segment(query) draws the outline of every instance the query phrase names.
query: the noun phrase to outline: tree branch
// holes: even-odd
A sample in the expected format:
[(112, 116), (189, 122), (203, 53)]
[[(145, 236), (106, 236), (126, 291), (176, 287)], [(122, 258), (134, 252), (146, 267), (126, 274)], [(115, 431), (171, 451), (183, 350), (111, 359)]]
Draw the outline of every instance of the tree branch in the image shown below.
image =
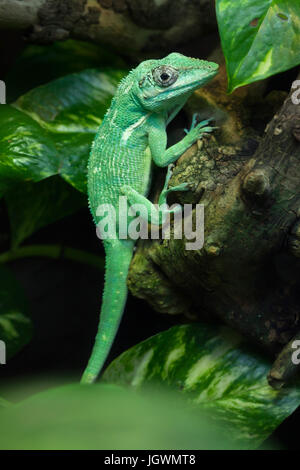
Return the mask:
[(23, 30), (30, 42), (46, 43), (71, 38), (87, 40), (112, 46), (118, 51), (135, 56), (138, 52), (142, 56), (170, 50), (179, 47), (187, 41), (201, 36), (205, 32), (210, 30), (216, 31), (216, 21), (213, 3), (209, 0), (69, 0), (0, 0), (0, 29), (10, 28)]
[(38, 10), (42, 7), (46, 0), (0, 0), (0, 29), (18, 29), (22, 30), (30, 27), (38, 22)]
[[(296, 131), (300, 124), (300, 105), (294, 104), (289, 96), (263, 132), (266, 122), (275, 111), (283, 97), (282, 92), (272, 94), (264, 98), (256, 92), (254, 100), (252, 95), (255, 85), (238, 90), (229, 96), (225, 94), (225, 84), (221, 75), (207, 87), (199, 91), (192, 106), (194, 111), (198, 108), (200, 119), (213, 116), (220, 130), (205, 138), (182, 156), (177, 163), (170, 185), (176, 185), (188, 181), (195, 189), (189, 193), (178, 194), (176, 202), (205, 204), (205, 246), (199, 251), (185, 251), (186, 240), (169, 240), (146, 242), (138, 249), (130, 270), (128, 284), (134, 295), (146, 299), (158, 311), (182, 314), (208, 320), (214, 319), (228, 324), (238, 330), (274, 356), (300, 329), (299, 304), (300, 280), (299, 276), (300, 262), (299, 255), (300, 177), (300, 146)], [(151, 287), (154, 283), (160, 285), (159, 296)]]

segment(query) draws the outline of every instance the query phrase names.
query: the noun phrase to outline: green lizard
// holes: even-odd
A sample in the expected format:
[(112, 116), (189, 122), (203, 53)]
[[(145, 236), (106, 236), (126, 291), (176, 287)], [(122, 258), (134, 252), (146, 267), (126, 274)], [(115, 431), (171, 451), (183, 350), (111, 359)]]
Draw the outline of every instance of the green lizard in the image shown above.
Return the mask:
[[(210, 132), (213, 128), (208, 126), (209, 120), (193, 125), (191, 129), (181, 141), (167, 149), (167, 140), (166, 127), (177, 114), (194, 91), (217, 75), (218, 65), (212, 62), (187, 57), (178, 53), (173, 53), (160, 60), (148, 60), (143, 62), (122, 80), (94, 140), (89, 160), (88, 171), (88, 183), (89, 205), (96, 225), (101, 220), (101, 216), (97, 215), (97, 210), (100, 205), (111, 204), (117, 213), (116, 221), (124, 215), (118, 212), (120, 196), (126, 196), (129, 205), (143, 204), (149, 215), (149, 221), (155, 224), (162, 224), (167, 213), (173, 212), (167, 209), (159, 210), (147, 199), (150, 187), (152, 162), (161, 167), (169, 166), (164, 187), (159, 199), (159, 205), (166, 203), (166, 197), (170, 191), (186, 191), (190, 186), (186, 183), (168, 189), (168, 182), (170, 178), (172, 165), (185, 151), (199, 139), (204, 132)], [(127, 276), (134, 249), (135, 239), (120, 237), (117, 226), (116, 231), (118, 236), (103, 240), (106, 256), (106, 267), (105, 282), (99, 327), (91, 357), (82, 378), (82, 383), (91, 383), (95, 381), (107, 357), (118, 329), (127, 298)]]

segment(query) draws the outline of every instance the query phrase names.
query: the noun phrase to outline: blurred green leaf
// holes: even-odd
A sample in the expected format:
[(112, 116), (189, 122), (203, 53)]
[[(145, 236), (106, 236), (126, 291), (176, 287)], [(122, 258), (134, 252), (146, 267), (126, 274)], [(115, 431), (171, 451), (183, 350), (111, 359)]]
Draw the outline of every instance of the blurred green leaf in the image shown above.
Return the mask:
[(8, 406), (9, 404), (9, 402), (8, 402), (2, 398), (0, 396), (0, 409)]
[(7, 193), (5, 198), (9, 216), (11, 232), (11, 245), (12, 249), (16, 248), (21, 242), (39, 229), (77, 211), (78, 209), (87, 205), (86, 197), (67, 184), (60, 178), (55, 176), (36, 183), (20, 183)]
[(30, 341), (32, 334), (32, 327), (31, 322), (28, 316), (28, 307), (26, 299), (22, 289), (10, 271), (2, 266), (0, 266), (0, 340), (4, 341), (6, 346), (6, 354), (8, 359), (16, 354), (20, 350)]
[(236, 88), (267, 77), (294, 67), (300, 63), (300, 0), (241, 0), (237, 1), (225, 0), (216, 0), (216, 10), (223, 51), (226, 59), (228, 78), (228, 91), (231, 92)]
[(237, 443), (244, 448), (257, 447), (275, 430), (277, 426), (300, 405), (300, 388), (291, 388), (287, 391), (276, 391), (268, 385), (266, 377), (271, 364), (261, 356), (251, 351), (240, 336), (225, 327), (199, 325), (176, 326), (152, 337), (125, 352), (110, 364), (103, 376), (103, 381), (140, 388), (150, 384), (162, 383), (181, 391), (195, 406), (208, 411), (217, 419)]
[(82, 71), (89, 68), (101, 68), (102, 71), (104, 67), (119, 68), (123, 68), (125, 65), (122, 59), (113, 54), (108, 48), (91, 43), (74, 40), (68, 40), (66, 41), (59, 41), (49, 45), (28, 45), (17, 59), (5, 78), (7, 89), (7, 102), (11, 102), (23, 94), (36, 87), (49, 82), (59, 77), (73, 73)]
[(50, 176), (58, 174), (79, 191), (86, 192), (86, 186), (87, 162), (92, 141), (113, 96), (120, 79), (125, 75), (127, 71), (113, 70), (102, 72), (95, 70), (86, 70), (80, 73), (68, 75), (33, 90), (19, 98), (14, 105), (0, 105), (0, 194), (5, 192), (19, 181), (27, 181), (38, 182)]
[(162, 391), (156, 392), (147, 391), (142, 394), (112, 385), (99, 384), (85, 386), (77, 384), (52, 389), (33, 396), (17, 405), (12, 405), (0, 411), (1, 426), (6, 431), (0, 434), (0, 449), (77, 449), (132, 450), (145, 449), (149, 450), (154, 449), (218, 449), (239, 448), (208, 416), (188, 406), (178, 393)]

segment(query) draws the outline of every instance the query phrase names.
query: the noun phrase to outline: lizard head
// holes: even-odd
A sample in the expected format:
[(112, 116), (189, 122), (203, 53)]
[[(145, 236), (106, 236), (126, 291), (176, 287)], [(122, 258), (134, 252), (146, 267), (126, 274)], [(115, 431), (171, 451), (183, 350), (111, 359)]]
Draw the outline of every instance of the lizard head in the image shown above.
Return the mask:
[(163, 110), (167, 111), (175, 105), (186, 99), (197, 89), (213, 78), (218, 72), (218, 64), (194, 58), (190, 58), (178, 53), (172, 53), (163, 59), (157, 60), (148, 60), (141, 63), (133, 72), (135, 76), (133, 92), (135, 96), (146, 110), (159, 112)]

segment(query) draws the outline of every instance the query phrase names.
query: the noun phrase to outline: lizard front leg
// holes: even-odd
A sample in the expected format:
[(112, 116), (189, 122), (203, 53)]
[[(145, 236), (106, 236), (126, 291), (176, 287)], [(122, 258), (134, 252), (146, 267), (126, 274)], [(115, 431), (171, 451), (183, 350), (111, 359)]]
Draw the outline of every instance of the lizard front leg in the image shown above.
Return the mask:
[(167, 149), (167, 137), (164, 118), (156, 115), (151, 117), (150, 122), (148, 138), (149, 138), (149, 146), (153, 160), (157, 166), (164, 167), (174, 162), (206, 132), (210, 132), (216, 128), (214, 127), (208, 126), (209, 120), (203, 121), (190, 130), (187, 134), (181, 141)]
[(141, 204), (146, 208), (147, 214), (147, 221), (153, 224), (158, 225), (162, 225), (170, 213), (175, 214), (178, 209), (169, 209), (166, 207), (167, 203), (167, 195), (173, 191), (187, 191), (190, 187), (190, 183), (183, 183), (174, 187), (168, 188), (168, 184), (172, 173), (172, 163), (178, 159), (191, 145), (200, 138), (203, 133), (210, 132), (215, 128), (208, 126), (209, 120), (203, 122), (192, 128), (184, 138), (178, 143), (167, 149), (167, 136), (165, 127), (166, 125), (165, 117), (156, 115), (150, 119), (149, 134), (148, 132), (149, 144), (152, 158), (157, 165), (163, 167), (169, 165), (164, 186), (159, 198), (159, 209), (144, 196), (128, 185), (121, 186), (121, 194), (127, 197), (130, 205)]

